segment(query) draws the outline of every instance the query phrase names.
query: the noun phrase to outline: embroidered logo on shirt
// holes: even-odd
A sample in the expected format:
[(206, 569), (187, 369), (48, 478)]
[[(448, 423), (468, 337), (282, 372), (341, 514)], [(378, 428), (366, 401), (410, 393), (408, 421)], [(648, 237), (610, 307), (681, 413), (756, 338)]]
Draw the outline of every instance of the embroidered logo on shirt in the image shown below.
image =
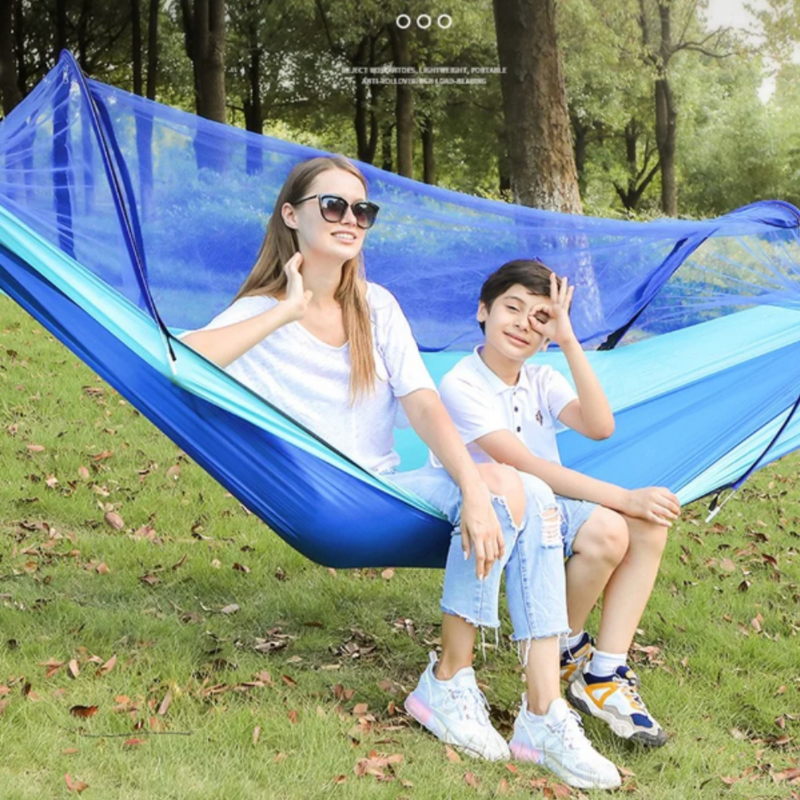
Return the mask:
[(543, 424), (543, 416), (540, 410), (538, 410), (535, 417), (536, 420), (539, 424), (541, 427)]

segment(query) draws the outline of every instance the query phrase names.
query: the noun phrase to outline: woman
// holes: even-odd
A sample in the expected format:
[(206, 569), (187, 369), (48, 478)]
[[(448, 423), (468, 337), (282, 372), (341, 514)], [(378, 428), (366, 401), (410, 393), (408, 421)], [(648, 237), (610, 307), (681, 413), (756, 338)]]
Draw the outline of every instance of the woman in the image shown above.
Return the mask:
[[(373, 225), (379, 208), (367, 200), (366, 179), (352, 163), (340, 156), (312, 158), (295, 166), (279, 193), (257, 261), (231, 305), (204, 328), (180, 335), (183, 340), (353, 459), (418, 493), (444, 512), (462, 536), (453, 536), (445, 573), (442, 661), (432, 660), (406, 704), (410, 713), (443, 740), (488, 759), (509, 758), (508, 745), (489, 722), (485, 698), (478, 688), (471, 667), (474, 626), (498, 627), (497, 604), (500, 574), (507, 564), (514, 563), (518, 590), (509, 600), (516, 635), (522, 629), (533, 656), (536, 642), (568, 631), (561, 547), (542, 546), (543, 514), (550, 529), (558, 523), (554, 497), (545, 483), (498, 464), (475, 466), (440, 400), (398, 303), (387, 290), (364, 279), (362, 249), (367, 229)], [(578, 785), (586, 787), (619, 785), (615, 767), (594, 751), (559, 694), (559, 665), (527, 657), (528, 694), (522, 711), (555, 709), (548, 722)], [(443, 465), (434, 479), (429, 469), (395, 474), (400, 459), (393, 450), (393, 430), (399, 403), (414, 429)], [(535, 601), (546, 583), (546, 596), (560, 598), (546, 607)]]

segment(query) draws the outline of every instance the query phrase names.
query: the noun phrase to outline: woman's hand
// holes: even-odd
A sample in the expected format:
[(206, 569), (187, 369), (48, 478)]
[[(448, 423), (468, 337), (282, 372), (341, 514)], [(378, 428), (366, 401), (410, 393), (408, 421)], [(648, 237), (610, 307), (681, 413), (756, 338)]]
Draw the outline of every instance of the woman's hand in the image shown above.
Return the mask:
[(488, 575), (495, 561), (504, 555), (504, 539), (501, 527), (494, 509), (489, 491), (485, 484), (481, 483), (473, 489), (462, 492), (461, 524), (462, 543), (465, 559), (469, 559), (473, 548), (476, 556), (476, 574), (481, 581)]
[(675, 520), (679, 517), (681, 508), (678, 498), (670, 491), (663, 487), (648, 487), (629, 491), (623, 511), (629, 516), (653, 522), (666, 527), (671, 527), (672, 523), (668, 520)]
[(299, 271), (303, 261), (303, 255), (298, 251), (285, 263), (284, 268), (287, 278), (287, 284), (284, 298), (280, 303), (284, 308), (287, 322), (300, 320), (304, 317), (313, 294), (311, 290), (304, 290), (303, 278)]
[(568, 281), (566, 277), (561, 280), (560, 287), (556, 274), (551, 272), (551, 290), (550, 303), (539, 303), (531, 309), (529, 316), (529, 323), (532, 329), (548, 340), (562, 346), (576, 338), (569, 317), (569, 310), (574, 293), (574, 286), (568, 286)]

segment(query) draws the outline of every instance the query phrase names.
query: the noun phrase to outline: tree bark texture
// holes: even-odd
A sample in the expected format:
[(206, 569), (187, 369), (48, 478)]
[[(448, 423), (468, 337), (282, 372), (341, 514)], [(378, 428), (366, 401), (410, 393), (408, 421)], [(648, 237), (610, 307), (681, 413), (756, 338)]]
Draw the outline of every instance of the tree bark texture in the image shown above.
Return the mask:
[(582, 212), (566, 97), (565, 81), (558, 48), (555, 14), (555, 0), (493, 0), (500, 67), (505, 70), (501, 77), (501, 84), (510, 170), (512, 193), (516, 202), (534, 207), (571, 213)]

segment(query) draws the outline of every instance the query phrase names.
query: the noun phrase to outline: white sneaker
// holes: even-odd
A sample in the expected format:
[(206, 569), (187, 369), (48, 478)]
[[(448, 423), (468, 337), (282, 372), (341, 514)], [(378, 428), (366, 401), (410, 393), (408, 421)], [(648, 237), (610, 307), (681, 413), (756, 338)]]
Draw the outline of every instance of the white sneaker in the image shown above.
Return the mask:
[(527, 709), (527, 698), (523, 693), (521, 708), (514, 725), (514, 734), (510, 743), (511, 754), (518, 760), (537, 763), (551, 770), (572, 787), (583, 789), (613, 789), (621, 786), (621, 778), (613, 763), (595, 751), (583, 731), (582, 724), (578, 715), (562, 697), (552, 702), (545, 716), (532, 715)]
[(404, 705), (407, 712), (442, 741), (460, 749), (469, 755), (494, 761), (510, 759), (510, 752), (507, 743), (491, 724), (488, 714), (489, 705), (476, 683), (474, 671), (471, 667), (462, 668), (449, 680), (438, 680), (433, 673), (437, 659), (435, 653), (431, 651), (429, 665), (422, 675), (416, 688), (405, 700)]

